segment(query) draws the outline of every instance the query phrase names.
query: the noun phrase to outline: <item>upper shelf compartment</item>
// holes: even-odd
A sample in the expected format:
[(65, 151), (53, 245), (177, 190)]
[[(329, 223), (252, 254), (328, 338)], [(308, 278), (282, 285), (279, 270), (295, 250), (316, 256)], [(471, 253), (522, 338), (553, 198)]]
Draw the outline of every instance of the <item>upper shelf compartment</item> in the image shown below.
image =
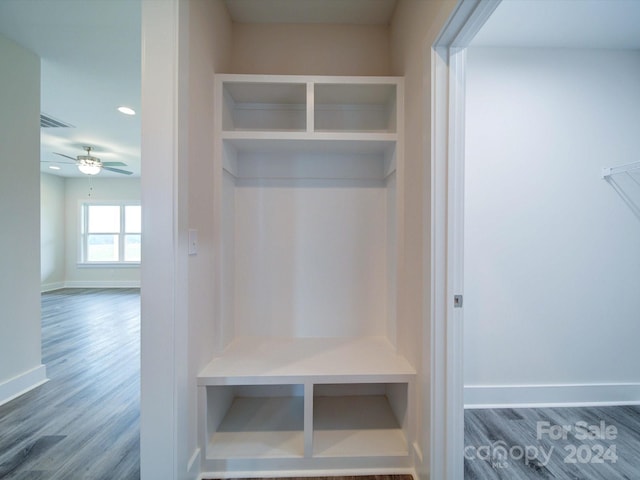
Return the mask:
[(396, 120), (397, 114), (396, 107), (397, 87), (396, 83), (376, 84), (356, 84), (316, 83), (314, 90), (314, 119), (315, 131), (322, 132), (362, 132), (395, 133), (397, 129)]
[(222, 126), (224, 131), (306, 131), (307, 103), (307, 88), (306, 83), (233, 81), (222, 81), (222, 87), (224, 100)]
[(220, 89), (217, 98), (223, 98), (221, 130), (224, 137), (231, 135), (249, 135), (253, 138), (264, 138), (264, 134), (284, 139), (296, 138), (309, 140), (322, 139), (341, 139), (361, 140), (360, 135), (395, 135), (398, 131), (398, 100), (401, 96), (401, 79), (394, 77), (335, 77), (313, 76), (243, 75), (222, 74), (217, 77), (216, 89)]

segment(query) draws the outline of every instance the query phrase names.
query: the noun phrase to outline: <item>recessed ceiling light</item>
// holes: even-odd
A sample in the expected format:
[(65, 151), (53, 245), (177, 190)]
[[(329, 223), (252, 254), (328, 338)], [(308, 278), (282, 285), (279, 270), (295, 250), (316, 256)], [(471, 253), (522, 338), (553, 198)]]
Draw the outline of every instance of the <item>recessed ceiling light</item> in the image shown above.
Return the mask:
[(120, 106), (116, 109), (120, 112), (126, 115), (134, 115), (137, 113), (132, 108), (124, 106)]
[(58, 166), (54, 165), (50, 165), (49, 168), (53, 170), (59, 170), (62, 169)]

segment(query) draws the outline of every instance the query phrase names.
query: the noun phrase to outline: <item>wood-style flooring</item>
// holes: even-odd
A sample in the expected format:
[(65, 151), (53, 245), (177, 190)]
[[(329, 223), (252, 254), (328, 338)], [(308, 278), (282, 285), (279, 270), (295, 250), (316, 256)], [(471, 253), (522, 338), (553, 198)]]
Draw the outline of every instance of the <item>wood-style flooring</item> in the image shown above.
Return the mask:
[(89, 479), (94, 480), (131, 480), (140, 478), (139, 427), (140, 344), (140, 295), (138, 289), (66, 289), (42, 294), (42, 352), (49, 382), (0, 407), (0, 479), (57, 480)]
[(640, 406), (601, 407), (467, 410), (465, 414), (465, 453), (464, 478), (468, 480), (498, 480), (547, 479), (578, 480), (640, 480)]

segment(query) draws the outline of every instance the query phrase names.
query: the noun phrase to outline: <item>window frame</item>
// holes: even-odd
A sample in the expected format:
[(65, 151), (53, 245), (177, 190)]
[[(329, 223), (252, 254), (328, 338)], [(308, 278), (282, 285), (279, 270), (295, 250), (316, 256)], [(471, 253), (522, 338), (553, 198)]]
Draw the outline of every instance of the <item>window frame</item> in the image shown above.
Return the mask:
[[(127, 235), (138, 235), (142, 236), (142, 232), (138, 233), (127, 233), (125, 230), (125, 213), (126, 207), (136, 206), (141, 208), (141, 202), (137, 201), (80, 201), (78, 259), (77, 266), (82, 267), (139, 267), (142, 260), (128, 261), (125, 260), (125, 243)], [(115, 235), (118, 239), (118, 260), (100, 261), (94, 261), (88, 260), (88, 241), (90, 234), (88, 231), (89, 217), (89, 211), (91, 206), (107, 206), (118, 207), (120, 211), (120, 219), (119, 232), (100, 233), (92, 235)]]

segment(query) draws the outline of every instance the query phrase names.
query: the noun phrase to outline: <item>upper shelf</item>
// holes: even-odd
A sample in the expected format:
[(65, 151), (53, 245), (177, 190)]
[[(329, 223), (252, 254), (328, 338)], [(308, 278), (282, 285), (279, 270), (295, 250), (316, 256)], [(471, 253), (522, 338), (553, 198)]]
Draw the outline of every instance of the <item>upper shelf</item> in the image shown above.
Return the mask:
[(402, 87), (401, 79), (393, 77), (314, 77), (247, 75), (218, 75), (217, 80), (223, 100), (222, 132), (297, 132), (316, 133), (320, 132), (365, 133), (393, 133), (397, 132), (398, 114), (397, 104), (398, 90)]
[(225, 144), (232, 145), (240, 152), (247, 153), (264, 152), (295, 152), (318, 153), (327, 152), (327, 143), (331, 141), (331, 152), (366, 154), (383, 154), (393, 150), (398, 134), (390, 133), (376, 134), (361, 132), (354, 133), (334, 132), (317, 132), (313, 133), (299, 132), (280, 132), (266, 131), (256, 132), (235, 131), (221, 133)]
[(627, 164), (614, 167), (606, 167), (602, 169), (602, 178), (606, 179), (611, 176), (617, 174), (624, 173), (636, 170), (640, 170), (640, 161)]

